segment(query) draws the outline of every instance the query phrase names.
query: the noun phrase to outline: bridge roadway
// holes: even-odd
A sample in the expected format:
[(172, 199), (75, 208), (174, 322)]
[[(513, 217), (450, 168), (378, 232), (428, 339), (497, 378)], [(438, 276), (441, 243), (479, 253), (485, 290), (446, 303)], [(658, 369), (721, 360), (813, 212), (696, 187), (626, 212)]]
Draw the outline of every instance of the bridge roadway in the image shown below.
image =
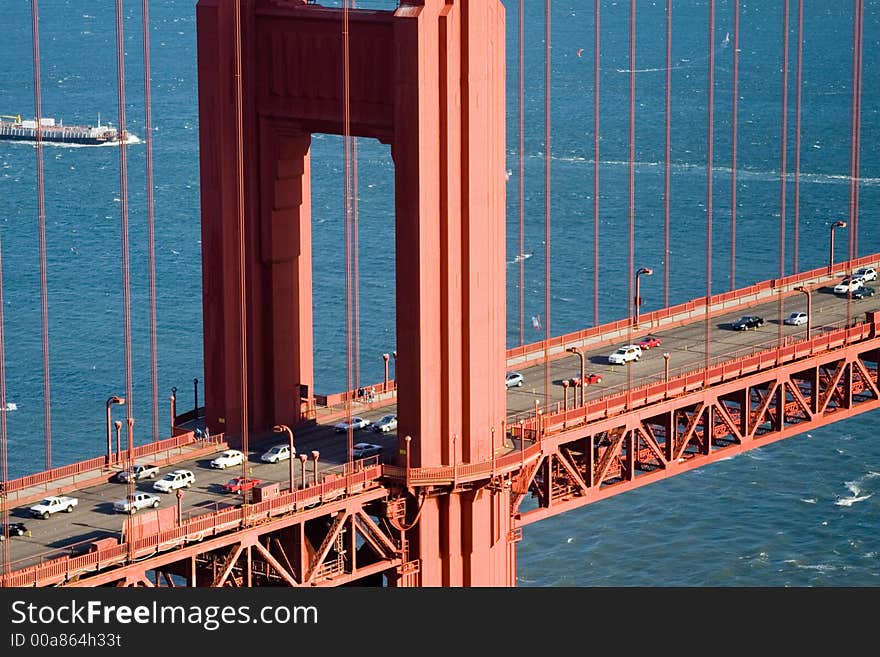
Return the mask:
[[(107, 483), (69, 493), (79, 498), (79, 506), (70, 514), (60, 513), (45, 520), (30, 518), (26, 506), (10, 509), (10, 521), (23, 521), (33, 535), (13, 538), (9, 541), (10, 569), (14, 570), (39, 561), (57, 557), (83, 546), (96, 539), (119, 535), (125, 517), (113, 511), (112, 502), (126, 496), (127, 484)], [(663, 352), (669, 353), (669, 375), (700, 368), (705, 362), (705, 320), (697, 318), (687, 324), (649, 333), (662, 339), (662, 345), (643, 353), (641, 360), (628, 366), (612, 366), (607, 363), (607, 355), (622, 343), (608, 344), (585, 352), (585, 372), (602, 376), (601, 383), (589, 385), (584, 393), (588, 400), (624, 390), (628, 384), (627, 367), (632, 375), (632, 386), (663, 378), (665, 367)], [(778, 301), (774, 300), (713, 317), (710, 323), (710, 359), (715, 360), (740, 356), (773, 346), (779, 335)], [(551, 386), (550, 404), (545, 403), (543, 391), (545, 373), (543, 364), (523, 368), (524, 384), (508, 391), (509, 419), (534, 411), (536, 399), (544, 407), (563, 403), (563, 380), (580, 375), (580, 359), (574, 354), (566, 353), (549, 363)], [(220, 471), (209, 467), (210, 456), (161, 468), (161, 474), (177, 467), (190, 469), (195, 473), (196, 485), (185, 491), (180, 505), (184, 516), (220, 506), (241, 504), (239, 496), (222, 492), (222, 484), (241, 473), (240, 466)], [(880, 296), (851, 302), (832, 293), (830, 287), (819, 287), (812, 295), (812, 331), (815, 336), (825, 327), (840, 326), (847, 321), (848, 305), (851, 321), (863, 319), (865, 311), (880, 308)], [(344, 434), (334, 433), (332, 421), (320, 424), (295, 431), (295, 445), (299, 454), (319, 450), (318, 474), (346, 461), (347, 443)], [(265, 464), (259, 460), (260, 454), (273, 444), (286, 442), (286, 433), (252, 436), (249, 462), (252, 475), (265, 481), (279, 481), (285, 489), (289, 476), (289, 463)], [(387, 455), (395, 449), (397, 437), (393, 432), (384, 434), (363, 430), (355, 433), (354, 440), (382, 444)], [(757, 314), (765, 318), (765, 325), (756, 331), (733, 331), (727, 326), (744, 314)], [(784, 314), (806, 309), (806, 296), (796, 293), (785, 298)], [(806, 337), (806, 326), (782, 325), (782, 337)], [(392, 404), (362, 414), (372, 421), (396, 408)], [(176, 494), (160, 494), (164, 506), (177, 504)], [(293, 471), (295, 483), (301, 482), (301, 463), (295, 458)], [(305, 477), (311, 480), (313, 463), (311, 459), (305, 463)], [(139, 490), (152, 490), (152, 480), (137, 484)], [(569, 405), (574, 404), (574, 388), (568, 389)], [(634, 336), (647, 335), (644, 325)]]

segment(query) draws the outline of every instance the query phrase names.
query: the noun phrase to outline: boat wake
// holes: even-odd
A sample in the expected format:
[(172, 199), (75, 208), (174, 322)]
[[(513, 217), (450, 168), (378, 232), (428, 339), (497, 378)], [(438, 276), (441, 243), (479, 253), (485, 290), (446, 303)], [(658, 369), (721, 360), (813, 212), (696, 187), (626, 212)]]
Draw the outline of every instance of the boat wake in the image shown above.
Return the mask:
[(516, 255), (514, 259), (510, 261), (506, 261), (508, 265), (517, 263), (529, 259), (534, 255), (531, 253), (520, 254)]
[(880, 477), (880, 472), (869, 471), (866, 475), (857, 480), (853, 481), (843, 482), (852, 495), (846, 498), (838, 498), (834, 505), (850, 507), (856, 503), (872, 498), (873, 493), (863, 494), (863, 485), (868, 481), (875, 478)]

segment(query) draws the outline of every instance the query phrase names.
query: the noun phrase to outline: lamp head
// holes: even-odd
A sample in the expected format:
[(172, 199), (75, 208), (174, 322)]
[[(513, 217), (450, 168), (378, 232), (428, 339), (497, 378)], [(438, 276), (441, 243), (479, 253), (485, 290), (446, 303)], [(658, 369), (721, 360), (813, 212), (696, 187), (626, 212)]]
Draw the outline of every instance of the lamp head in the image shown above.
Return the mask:
[(845, 228), (847, 227), (847, 223), (845, 221), (837, 220), (839, 221), (835, 221), (832, 225), (832, 227)]

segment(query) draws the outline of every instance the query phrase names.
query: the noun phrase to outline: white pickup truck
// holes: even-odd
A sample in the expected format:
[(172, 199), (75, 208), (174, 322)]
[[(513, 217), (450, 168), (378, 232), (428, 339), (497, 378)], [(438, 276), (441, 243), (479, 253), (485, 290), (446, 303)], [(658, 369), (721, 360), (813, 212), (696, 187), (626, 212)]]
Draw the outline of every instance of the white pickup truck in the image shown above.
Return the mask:
[(74, 507), (78, 505), (78, 499), (73, 497), (65, 496), (51, 496), (45, 498), (35, 505), (32, 506), (28, 509), (33, 517), (38, 518), (47, 519), (50, 515), (59, 511), (72, 512)]

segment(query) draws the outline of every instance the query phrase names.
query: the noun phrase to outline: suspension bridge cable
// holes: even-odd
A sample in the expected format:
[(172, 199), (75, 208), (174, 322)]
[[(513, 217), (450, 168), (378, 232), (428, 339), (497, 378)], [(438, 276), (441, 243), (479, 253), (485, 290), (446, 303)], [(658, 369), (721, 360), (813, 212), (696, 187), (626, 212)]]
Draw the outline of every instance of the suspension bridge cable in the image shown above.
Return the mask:
[(792, 260), (792, 273), (799, 273), (799, 227), (801, 138), (802, 100), (803, 35), (803, 0), (798, 0), (798, 17), (797, 34), (795, 120), (794, 178)]
[[(634, 297), (633, 278), (635, 270), (634, 248), (635, 228), (634, 230), (635, 217), (635, 87), (636, 53), (636, 0), (630, 0), (629, 33), (630, 41), (629, 46), (629, 115), (628, 140), (629, 144), (628, 173), (628, 266), (627, 270), (628, 298), (627, 344), (632, 344), (634, 316), (638, 309), (640, 300)], [(625, 365), (627, 373), (627, 408), (631, 406), (632, 369), (628, 363)]]
[(352, 159), (351, 146), (350, 105), (350, 73), (349, 0), (343, 0), (343, 106), (344, 118), (343, 122), (344, 138), (344, 201), (346, 284), (346, 354), (347, 388), (346, 403), (347, 431), (347, 462), (351, 462), (353, 458), (352, 391), (356, 388), (353, 378), (354, 338), (353, 332), (354, 326), (354, 280), (353, 254), (354, 243), (351, 199), (352, 195), (351, 182), (351, 163)]
[(519, 40), (518, 45), (519, 67), (519, 93), (518, 97), (519, 123), (519, 247), (518, 251), (519, 271), (519, 346), (524, 345), (524, 213), (524, 133), (525, 129), (524, 100), (525, 87), (524, 78), (524, 0), (519, 0)]
[[(237, 197), (237, 224), (239, 233), (238, 246), (238, 274), (239, 279), (238, 300), (239, 304), (238, 313), (240, 336), (240, 360), (239, 364), (241, 379), (240, 397), (241, 411), (241, 451), (247, 456), (249, 443), (248, 378), (247, 347), (247, 320), (245, 224), (244, 193), (243, 130), (242, 53), (241, 0), (235, 0), (234, 8), (235, 18), (233, 22), (234, 32), (235, 100), (235, 105)], [(242, 518), (246, 517), (248, 489), (243, 486)], [(245, 457), (242, 461), (242, 478), (248, 478), (248, 461)]]
[[(783, 0), (782, 46), (781, 105), (780, 154), (780, 196), (779, 225), (779, 279), (785, 278), (785, 240), (786, 236), (785, 223), (786, 219), (787, 165), (788, 96), (789, 47), (790, 11), (790, 0)], [(781, 347), (783, 338), (783, 325), (782, 321), (784, 309), (783, 289), (780, 285), (777, 295), (777, 347)]]
[(3, 537), (3, 566), (2, 571), (4, 575), (9, 572), (10, 557), (9, 552), (9, 514), (8, 495), (7, 491), (9, 478), (8, 461), (7, 416), (5, 357), (4, 302), (3, 297), (2, 254), (2, 241), (0, 241), (0, 480), (3, 484), (0, 490), (0, 505), (2, 509)]
[(125, 359), (127, 429), (130, 442), (132, 440), (133, 422), (133, 388), (131, 322), (130, 278), (128, 197), (125, 100), (123, 8), (123, 0), (116, 0), (116, 26), (117, 72), (119, 118), (119, 139), (121, 219), (122, 262)]
[(861, 93), (863, 14), (863, 0), (854, 0), (852, 74), (851, 104), (850, 155), (849, 245), (849, 260), (857, 257), (859, 189), (860, 161), (860, 135)]
[(708, 68), (707, 103), (707, 176), (706, 199), (706, 289), (704, 343), (705, 355), (704, 372), (705, 382), (708, 386), (708, 373), (711, 360), (710, 319), (710, 306), (712, 290), (712, 268), (713, 176), (714, 136), (714, 98), (715, 0), (709, 0), (708, 27)]
[(733, 38), (732, 71), (731, 146), (731, 197), (730, 210), (731, 214), (730, 225), (730, 260), (729, 289), (734, 291), (736, 283), (736, 230), (737, 208), (737, 164), (738, 142), (738, 95), (739, 73), (739, 0), (733, 0)]
[[(863, 15), (863, 0), (854, 0), (853, 9), (853, 41), (851, 97), (850, 158), (850, 189), (849, 212), (848, 260), (850, 264), (858, 253), (857, 248), (860, 160), (860, 125), (861, 103), (861, 86)], [(847, 325), (851, 325), (852, 317), (852, 296), (847, 294)], [(848, 275), (852, 275), (851, 263), (848, 269)]]
[(551, 0), (545, 0), (545, 87), (544, 91), (545, 133), (545, 235), (545, 261), (544, 312), (545, 316), (544, 331), (544, 394), (545, 404), (549, 405), (551, 400), (550, 375), (550, 365), (548, 352), (551, 326), (550, 306), (551, 242)]
[(599, 326), (599, 192), (599, 141), (600, 119), (600, 8), (601, 0), (595, 0), (594, 23), (594, 112), (593, 116), (594, 128), (593, 208), (593, 326)]
[(152, 408), (152, 430), (154, 442), (159, 439), (158, 388), (157, 323), (156, 278), (154, 219), (153, 165), (152, 160), (153, 146), (151, 99), (151, 68), (148, 0), (143, 0), (142, 18), (143, 26), (145, 130), (146, 134), (146, 180), (148, 223), (148, 240), (150, 315), (151, 392)]
[(51, 409), (49, 358), (47, 263), (44, 180), (42, 126), (39, 26), (38, 0), (32, 0), (32, 31), (35, 109), (37, 126), (36, 131), (36, 152), (37, 174), (39, 246), (40, 255), (41, 319), (43, 393), (44, 411), (45, 461), (46, 471), (52, 468)]
[(664, 171), (664, 254), (663, 258), (664, 266), (664, 309), (669, 307), (670, 252), (670, 206), (671, 166), (670, 162), (671, 144), (671, 87), (672, 81), (671, 74), (672, 68), (671, 55), (672, 33), (672, 0), (666, 0), (666, 69), (665, 92), (665, 148)]

